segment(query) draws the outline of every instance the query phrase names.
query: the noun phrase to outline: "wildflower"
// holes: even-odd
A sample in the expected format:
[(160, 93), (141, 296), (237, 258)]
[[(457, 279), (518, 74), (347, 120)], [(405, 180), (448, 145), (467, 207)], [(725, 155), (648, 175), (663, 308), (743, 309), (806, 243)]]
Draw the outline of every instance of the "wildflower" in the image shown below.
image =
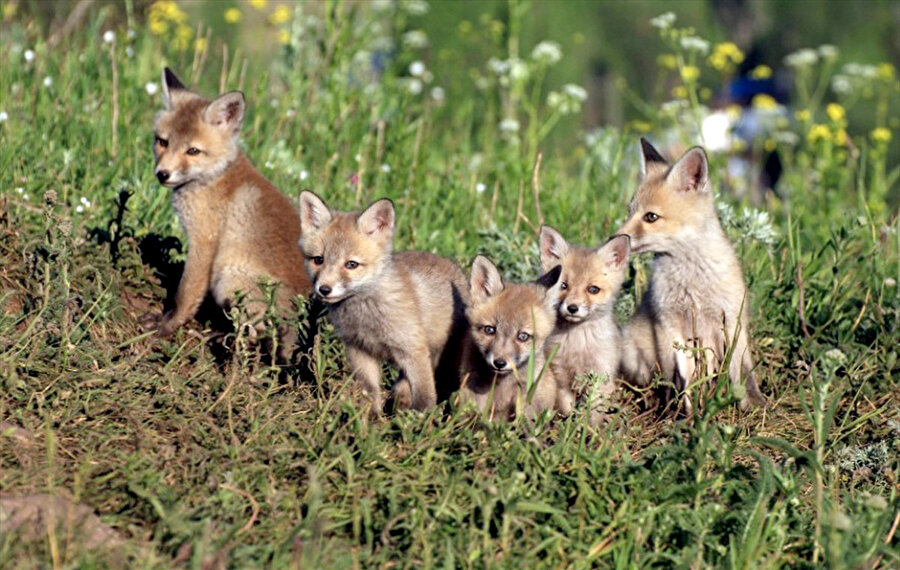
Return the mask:
[(562, 59), (562, 52), (559, 44), (552, 41), (542, 41), (533, 48), (531, 55), (532, 59), (538, 63), (544, 65), (553, 65)]
[(428, 46), (428, 39), (426, 33), (422, 30), (410, 30), (403, 35), (402, 38), (403, 43), (408, 47), (415, 49), (422, 49)]
[(486, 184), (480, 182), (476, 184), (476, 191), (479, 193), (483, 193), (486, 189)]
[(805, 48), (792, 53), (788, 55), (784, 58), (784, 62), (787, 66), (797, 68), (807, 67), (817, 63), (819, 56), (816, 51), (808, 48)]
[(577, 100), (582, 102), (586, 100), (588, 96), (587, 90), (578, 85), (572, 84), (565, 84), (563, 88), (564, 93)]
[(849, 63), (843, 66), (843, 72), (848, 75), (870, 80), (878, 78), (878, 68), (872, 65), (863, 65), (855, 63)]
[(877, 68), (877, 74), (879, 78), (883, 79), (888, 81), (893, 79), (895, 75), (895, 67), (890, 63), (885, 62), (878, 65)]
[(673, 54), (662, 54), (657, 57), (657, 64), (662, 68), (666, 69), (673, 70), (677, 68), (677, 57)]
[(692, 83), (698, 79), (700, 75), (700, 70), (695, 66), (689, 65), (683, 67), (680, 72), (682, 80), (686, 83)]
[(80, 199), (80, 203), (85, 207), (87, 208), (91, 207), (91, 203), (86, 197), (82, 196)]
[(650, 21), (650, 25), (657, 28), (661, 30), (665, 30), (669, 28), (675, 23), (676, 17), (674, 13), (670, 12), (665, 13), (651, 19)]
[(887, 143), (891, 140), (892, 136), (891, 130), (887, 128), (883, 127), (877, 127), (872, 131), (870, 135), (873, 141), (881, 143)]
[(81, 213), (84, 211), (84, 207), (81, 205), (77, 205), (75, 209), (75, 210), (77, 213)]
[(0, 123), (5, 122), (8, 120), (8, 113), (5, 111), (0, 111)]
[(499, 124), (499, 129), (504, 133), (509, 133), (507, 134), (516, 133), (519, 131), (520, 125), (518, 121), (514, 119), (503, 119)]
[(285, 5), (279, 5), (273, 12), (270, 17), (270, 23), (277, 25), (283, 24), (287, 22), (291, 19), (291, 11), (289, 7)]
[(414, 76), (419, 77), (424, 73), (426, 69), (425, 64), (420, 61), (415, 61), (409, 65), (409, 73)]
[(814, 124), (810, 129), (807, 136), (807, 140), (811, 143), (815, 144), (818, 140), (831, 141), (832, 139), (832, 133), (828, 126), (823, 124)]
[(48, 88), (52, 86), (53, 82), (53, 81), (52, 77), (46, 75), (43, 81), (43, 85)]
[(241, 20), (242, 16), (241, 11), (236, 8), (228, 8), (224, 13), (224, 18), (227, 23), (233, 24), (237, 23)]
[(510, 61), (510, 78), (515, 81), (524, 81), (529, 76), (529, 69), (527, 64), (523, 61), (517, 58), (512, 58)]
[(391, 172), (391, 166), (386, 163), (381, 165), (380, 169), (383, 173), (387, 173), (386, 174)]
[(830, 120), (837, 122), (842, 122), (845, 118), (845, 110), (840, 104), (834, 103), (829, 103), (826, 107), (826, 113)]
[(837, 74), (832, 77), (831, 84), (832, 90), (836, 93), (842, 95), (846, 95), (852, 92), (852, 84), (849, 78), (844, 75)]
[(22, 187), (16, 187), (15, 190), (18, 194), (23, 195), (24, 193), (24, 188)]
[(509, 62), (492, 57), (487, 62), (488, 69), (498, 75), (504, 75), (508, 72), (509, 68)]
[(407, 0), (403, 4), (403, 8), (411, 15), (416, 16), (420, 16), (424, 15), (429, 11), (430, 7), (426, 1), (422, 0)]
[(761, 64), (752, 69), (750, 73), (751, 78), (757, 80), (763, 80), (771, 78), (773, 72), (771, 68), (767, 65)]
[(680, 46), (687, 51), (693, 51), (704, 55), (708, 53), (710, 45), (709, 42), (699, 37), (693, 36), (685, 36), (680, 39)]
[(411, 94), (416, 95), (420, 94), (422, 91), (424, 86), (421, 80), (415, 78), (408, 81), (407, 86), (408, 89)]
[(744, 54), (737, 45), (732, 42), (724, 42), (716, 45), (709, 59), (710, 64), (716, 69), (722, 71), (730, 71), (735, 65), (743, 62), (744, 58)]
[(844, 146), (847, 144), (848, 136), (846, 130), (843, 128), (839, 128), (834, 132), (834, 136), (835, 144), (839, 146)]
[(145, 89), (148, 95), (152, 96), (155, 95), (158, 91), (159, 87), (157, 83), (153, 82), (149, 82), (145, 84)]
[(803, 109), (795, 112), (794, 116), (798, 121), (803, 122), (808, 122), (811, 118), (811, 112), (807, 109)]
[(776, 131), (773, 136), (775, 141), (779, 143), (787, 145), (792, 146), (796, 145), (799, 141), (798, 136), (794, 132), (790, 131)]
[(27, 63), (31, 63), (35, 58), (35, 53), (33, 50), (29, 49), (24, 51), (24, 58), (26, 62)]
[(208, 46), (208, 42), (207, 38), (203, 37), (198, 37), (194, 42), (194, 49), (198, 52), (202, 52), (206, 50)]
[(258, 10), (262, 10), (266, 8), (267, 4), (267, 0), (250, 0), (250, 5), (254, 8)]
[(309, 175), (308, 171), (304, 170), (301, 170), (299, 174), (299, 178), (302, 182), (303, 181), (307, 179)]
[(290, 33), (286, 30), (279, 30), (277, 38), (279, 43), (283, 45), (287, 45), (291, 42), (291, 37)]
[(431, 91), (431, 95), (432, 99), (439, 103), (445, 101), (445, 92), (443, 88), (436, 86)]
[(833, 60), (837, 58), (839, 54), (838, 49), (834, 46), (829, 44), (825, 44), (818, 48), (818, 55), (824, 60)]
[(634, 131), (640, 133), (645, 133), (649, 132), (652, 128), (652, 124), (646, 121), (637, 120), (631, 122), (631, 126)]
[(102, 37), (104, 43), (111, 44), (115, 41), (115, 34), (112, 30), (109, 30), (105, 31)]
[(133, 40), (136, 36), (136, 32), (133, 28), (129, 28), (126, 35), (129, 40)]
[(754, 96), (751, 102), (752, 107), (761, 110), (770, 110), (778, 108), (778, 103), (773, 97), (767, 94), (759, 94)]
[(822, 356), (823, 364), (829, 368), (837, 368), (847, 363), (847, 357), (839, 348), (832, 348), (824, 353)]
[(886, 289), (887, 288), (891, 288), (895, 287), (897, 283), (896, 280), (890, 277), (886, 277), (883, 282)]
[(155, 19), (151, 17), (149, 23), (149, 27), (151, 32), (155, 35), (161, 35), (165, 33), (168, 29), (168, 24), (164, 21), (159, 19)]
[(686, 87), (682, 85), (677, 86), (673, 87), (671, 93), (674, 98), (684, 99), (688, 97), (688, 91)]
[(134, 48), (131, 46), (127, 46), (125, 51), (128, 58), (133, 58), (135, 54)]

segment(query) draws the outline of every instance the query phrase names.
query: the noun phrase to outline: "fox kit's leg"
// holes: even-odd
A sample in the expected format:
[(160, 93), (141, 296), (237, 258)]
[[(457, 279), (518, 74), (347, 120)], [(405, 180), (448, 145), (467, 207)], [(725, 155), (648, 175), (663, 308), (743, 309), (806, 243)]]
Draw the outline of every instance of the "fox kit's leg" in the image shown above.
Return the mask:
[(754, 405), (760, 405), (766, 402), (759, 388), (753, 368), (752, 357), (747, 333), (741, 330), (736, 343), (729, 366), (729, 372), (732, 384), (736, 385), (743, 384), (747, 392), (740, 402), (741, 409), (746, 411)]
[(210, 274), (214, 259), (215, 252), (214, 239), (204, 239), (190, 244), (184, 271), (176, 293), (175, 306), (171, 312), (164, 316), (157, 332), (162, 336), (168, 336), (194, 316), (207, 293), (210, 285)]
[(374, 414), (381, 413), (383, 400), (381, 385), (381, 364), (378, 359), (363, 351), (355, 347), (348, 345), (346, 347), (347, 357), (353, 374), (366, 396), (371, 400)]
[(404, 375), (395, 385), (393, 389), (398, 408), (410, 407), (419, 410), (426, 410), (437, 404), (437, 396), (431, 357), (426, 345), (417, 350), (407, 351), (400, 351), (393, 356), (398, 367), (403, 371)]

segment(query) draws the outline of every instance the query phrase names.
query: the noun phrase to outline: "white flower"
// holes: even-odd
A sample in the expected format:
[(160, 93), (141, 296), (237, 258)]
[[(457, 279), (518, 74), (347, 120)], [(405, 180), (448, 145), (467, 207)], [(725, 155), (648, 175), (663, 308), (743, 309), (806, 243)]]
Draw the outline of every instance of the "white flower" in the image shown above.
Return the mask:
[(405, 33), (402, 37), (403, 43), (408, 47), (416, 49), (421, 49), (427, 47), (428, 43), (428, 39), (426, 33), (422, 30), (412, 30)]
[(0, 123), (4, 122), (8, 120), (8, 113), (5, 111), (0, 111)]
[(517, 58), (510, 59), (510, 78), (515, 81), (523, 81), (529, 76), (529, 69), (527, 63)]
[(125, 51), (128, 58), (133, 58), (135, 54), (135, 52), (132, 46), (127, 46)]
[(578, 85), (572, 84), (567, 84), (563, 86), (563, 92), (577, 100), (582, 102), (586, 100), (588, 96), (587, 90)]
[(115, 34), (112, 30), (108, 30), (106, 31), (105, 31), (102, 37), (104, 43), (110, 44), (114, 42), (115, 40)]
[(443, 102), (445, 99), (445, 93), (443, 88), (437, 86), (431, 89), (431, 97), (437, 102)]
[(53, 82), (53, 81), (52, 77), (46, 75), (43, 81), (43, 85), (48, 88), (52, 86)]
[(24, 58), (27, 63), (31, 63), (35, 58), (35, 53), (33, 50), (29, 49), (24, 52)]
[(403, 5), (403, 7), (406, 11), (408, 13), (415, 16), (420, 16), (424, 15), (429, 11), (430, 7), (426, 1), (422, 0), (406, 0)]
[(285, 112), (285, 116), (288, 118), (294, 118), (297, 114), (295, 109), (289, 109)]
[(422, 81), (418, 79), (412, 79), (407, 82), (407, 87), (410, 93), (414, 95), (417, 95), (421, 93), (424, 87)]
[(818, 48), (818, 54), (822, 59), (827, 60), (832, 60), (837, 58), (839, 54), (839, 50), (835, 46), (828, 44), (824, 44)]
[(483, 193), (486, 189), (486, 184), (480, 182), (476, 184), (476, 191), (479, 193)]
[(158, 91), (159, 87), (157, 83), (153, 82), (149, 82), (145, 84), (145, 89), (148, 95), (152, 96), (155, 95)]
[(306, 170), (301, 170), (299, 174), (299, 179), (302, 181), (306, 180), (308, 178), (309, 174)]
[(836, 93), (842, 95), (846, 95), (852, 92), (852, 84), (849, 78), (844, 75), (838, 74), (832, 77), (831, 84), (832, 90)]
[(531, 55), (532, 59), (541, 64), (546, 65), (553, 65), (562, 59), (562, 53), (560, 45), (558, 43), (551, 41), (542, 41), (533, 48)]
[(808, 48), (804, 48), (788, 55), (784, 58), (784, 63), (788, 66), (797, 68), (810, 66), (816, 64), (819, 57), (816, 51)]
[(866, 79), (874, 79), (877, 75), (877, 70), (875, 66), (871, 65), (863, 65), (855, 63), (849, 63), (843, 66), (843, 70), (847, 75), (860, 77)]
[(505, 75), (509, 70), (509, 62), (504, 60), (500, 60), (496, 58), (492, 57), (488, 60), (487, 65), (488, 69), (498, 75)]
[(518, 121), (514, 119), (505, 119), (499, 122), (499, 128), (502, 132), (507, 133), (516, 133), (520, 130), (520, 125)]
[(127, 35), (128, 39), (134, 39), (136, 36), (136, 31), (133, 29), (129, 28), (127, 31)]
[(662, 30), (670, 28), (674, 24), (676, 17), (674, 13), (670, 12), (667, 12), (649, 20), (651, 25)]
[(84, 211), (84, 207), (81, 205), (77, 205), (79, 206), (76, 206), (75, 210), (77, 213), (81, 213)]
[(91, 207), (91, 203), (86, 197), (82, 196), (79, 201), (83, 206), (87, 208)]
[(22, 187), (16, 187), (15, 190), (17, 193), (21, 195), (24, 194), (24, 188)]
[(797, 134), (793, 132), (789, 131), (776, 131), (773, 136), (773, 138), (776, 142), (788, 145), (793, 146), (799, 143), (799, 138)]
[(709, 42), (701, 38), (694, 36), (687, 36), (680, 39), (680, 46), (687, 51), (694, 51), (704, 55), (708, 53), (710, 45)]
[(410, 64), (409, 71), (410, 74), (417, 77), (422, 76), (426, 69), (425, 64), (420, 61), (415, 61)]
[(897, 283), (896, 280), (890, 277), (886, 277), (888, 278), (885, 278), (883, 283), (884, 283), (885, 288), (891, 288), (895, 287)]
[(822, 357), (823, 363), (827, 368), (837, 368), (846, 364), (847, 360), (846, 354), (838, 348), (832, 348), (824, 353)]
[(389, 164), (385, 163), (386, 164), (382, 164), (380, 168), (383, 173), (390, 173), (391, 171), (391, 167)]

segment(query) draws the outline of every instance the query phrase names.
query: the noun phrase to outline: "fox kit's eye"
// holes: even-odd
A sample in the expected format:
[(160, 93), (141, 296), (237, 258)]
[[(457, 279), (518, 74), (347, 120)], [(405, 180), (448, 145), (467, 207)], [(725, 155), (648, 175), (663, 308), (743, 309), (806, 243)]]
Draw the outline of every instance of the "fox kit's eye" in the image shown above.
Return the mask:
[(648, 212), (643, 216), (643, 220), (648, 223), (653, 223), (659, 219), (659, 217), (656, 213), (652, 212)]
[(560, 288), (561, 290), (565, 290), (568, 288), (568, 284), (565, 282), (561, 282), (560, 284)]
[(494, 335), (496, 332), (495, 326), (487, 325), (483, 327), (483, 329), (484, 333), (488, 335)]
[(158, 136), (156, 136), (156, 143), (160, 146), (164, 148), (168, 147), (168, 140), (162, 138)]
[(324, 257), (322, 256), (313, 256), (311, 259), (314, 265), (322, 265), (324, 262)]
[(356, 269), (359, 265), (360, 264), (356, 261), (354, 260), (350, 260), (345, 263), (346, 268), (351, 270)]
[(521, 342), (526, 342), (530, 340), (532, 336), (528, 333), (524, 332), (520, 332), (517, 336), (517, 339)]
[(201, 151), (195, 147), (191, 147), (187, 149), (186, 154), (193, 156), (199, 155)]
[(600, 292), (600, 288), (592, 285), (593, 286), (588, 287), (588, 292), (593, 295), (594, 295)]

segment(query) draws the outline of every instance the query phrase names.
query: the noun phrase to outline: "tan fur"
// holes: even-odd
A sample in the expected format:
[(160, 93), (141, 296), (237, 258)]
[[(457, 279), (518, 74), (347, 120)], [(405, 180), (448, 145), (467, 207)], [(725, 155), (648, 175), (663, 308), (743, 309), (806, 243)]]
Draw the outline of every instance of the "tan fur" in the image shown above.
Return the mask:
[[(259, 315), (266, 309), (258, 283), (267, 280), (280, 284), (277, 293), (278, 306), (287, 309), (295, 295), (308, 295), (311, 289), (310, 281), (302, 270), (302, 256), (297, 243), (300, 237), (299, 217), (290, 202), (254, 168), (238, 149), (237, 142), (243, 111), (243, 97), (237, 93), (225, 94), (214, 102), (172, 84), (165, 89), (167, 107), (156, 117), (154, 150), (157, 172), (169, 173), (164, 185), (173, 188), (172, 202), (187, 236), (188, 252), (184, 272), (177, 291), (174, 309), (163, 317), (158, 330), (161, 335), (170, 334), (194, 316), (207, 293), (211, 292), (217, 303), (227, 309), (239, 291), (247, 296), (250, 315)], [(192, 147), (202, 151), (194, 157), (186, 152)], [(166, 74), (163, 82), (172, 81)]]
[[(445, 395), (459, 384), (451, 364), (445, 373), (445, 359), (455, 360), (445, 352), (452, 337), (459, 336), (465, 324), (464, 308), (468, 298), (464, 274), (453, 262), (430, 253), (416, 251), (392, 253), (392, 240), (394, 229), (394, 207), (389, 200), (378, 200), (362, 213), (331, 212), (323, 201), (311, 192), (303, 192), (300, 197), (303, 234), (301, 242), (306, 268), (313, 281), (316, 293), (328, 306), (328, 315), (345, 344), (350, 365), (363, 390), (372, 401), (376, 411), (380, 411), (383, 398), (381, 384), (381, 362), (387, 360), (396, 364), (404, 374), (392, 388), (397, 406), (423, 410), (435, 405), (439, 391)], [(348, 268), (348, 261), (358, 263), (356, 267)]]
[(542, 270), (546, 271), (559, 264), (562, 268), (560, 279), (554, 331), (548, 342), (548, 346), (559, 345), (558, 350), (550, 364), (559, 387), (560, 400), (558, 406), (563, 414), (571, 413), (575, 398), (573, 382), (577, 376), (594, 373), (605, 377), (603, 384), (590, 388), (590, 405), (592, 409), (605, 406), (614, 394), (621, 349), (620, 331), (614, 320), (614, 305), (625, 276), (629, 251), (629, 238), (620, 235), (598, 249), (571, 246), (553, 227), (545, 226), (541, 228), (540, 245)]
[[(553, 330), (556, 287), (546, 283), (504, 284), (495, 266), (483, 256), (478, 256), (473, 263), (470, 284), (471, 307), (466, 312), (470, 326), (470, 333), (463, 344), (460, 373), (463, 384), (461, 400), (474, 402), (479, 409), (488, 413), (489, 417), (510, 419), (523, 411), (528, 417), (557, 407), (558, 391), (552, 369), (546, 366), (546, 341)], [(533, 350), (535, 376), (541, 375), (530, 402), (527, 401), (528, 363)], [(558, 280), (558, 269), (551, 279), (555, 285)]]
[[(656, 254), (649, 288), (634, 319), (626, 331), (627, 349), (622, 363), (626, 377), (641, 385), (646, 385), (653, 370), (659, 369), (665, 378), (674, 380), (677, 388), (684, 390), (691, 381), (719, 370), (723, 366), (726, 352), (733, 347), (729, 372), (732, 383), (747, 387), (742, 407), (763, 401), (754, 374), (749, 339), (749, 301), (739, 261), (719, 222), (708, 178), (708, 163), (704, 151), (696, 147), (688, 151), (675, 165), (669, 166), (649, 143), (643, 141), (643, 178), (630, 206), (629, 218), (618, 232), (630, 236), (633, 253), (652, 252)], [(675, 349), (676, 345), (698, 348), (703, 357), (697, 358), (693, 352)], [(655, 349), (654, 359), (647, 358), (651, 344)], [(651, 213), (659, 217), (651, 222), (647, 215)], [(704, 360), (707, 366), (703, 371), (697, 368)]]

